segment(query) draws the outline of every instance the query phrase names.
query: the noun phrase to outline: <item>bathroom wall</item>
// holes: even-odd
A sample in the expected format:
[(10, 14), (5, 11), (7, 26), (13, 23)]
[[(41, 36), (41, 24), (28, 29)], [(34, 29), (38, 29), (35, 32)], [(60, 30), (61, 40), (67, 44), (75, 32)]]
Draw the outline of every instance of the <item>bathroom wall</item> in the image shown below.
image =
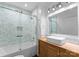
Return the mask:
[[(71, 9), (67, 11), (65, 11), (63, 12), (58, 14), (57, 17), (57, 33), (61, 34), (74, 35), (78, 35), (78, 26), (77, 13), (77, 7)], [(50, 31), (48, 30), (50, 30), (49, 27), (49, 22), (50, 24), (48, 17), (47, 19), (48, 14), (47, 11), (47, 7), (39, 7), (35, 9), (32, 13), (32, 14), (37, 16), (38, 17), (39, 25), (38, 30), (39, 34), (37, 35), (48, 35)], [(40, 11), (41, 9), (41, 13)]]
[(40, 7), (39, 5), (39, 7), (35, 9), (32, 13), (32, 15), (33, 15), (37, 16), (38, 20), (37, 18), (38, 23), (37, 27), (38, 27), (37, 33), (38, 31), (38, 36), (43, 35), (47, 35), (49, 32), (49, 22), (48, 24), (49, 20), (47, 18), (47, 13), (48, 15), (46, 7)]
[(78, 11), (77, 9), (78, 15), (78, 38), (79, 36), (79, 2), (78, 5)]
[(73, 8), (69, 10), (63, 12), (55, 16), (57, 16), (57, 33), (61, 34), (74, 35), (78, 35), (78, 25), (77, 12), (77, 7)]
[(42, 11), (37, 8), (33, 10), (32, 13), (33, 16), (36, 16), (37, 20), (36, 18), (37, 23), (35, 24), (37, 24), (36, 27), (37, 25), (36, 32), (37, 38), (40, 38), (41, 29), (40, 26), (40, 18), (39, 20), (40, 15), (39, 10), (40, 12)]

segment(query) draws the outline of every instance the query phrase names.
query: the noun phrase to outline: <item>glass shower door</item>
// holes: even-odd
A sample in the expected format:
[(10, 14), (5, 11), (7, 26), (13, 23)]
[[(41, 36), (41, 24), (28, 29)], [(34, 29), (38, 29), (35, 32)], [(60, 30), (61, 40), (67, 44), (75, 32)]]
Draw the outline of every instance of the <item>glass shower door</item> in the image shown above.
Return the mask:
[[(18, 18), (18, 13), (15, 11), (10, 10), (0, 6), (0, 48), (1, 48), (0, 52), (2, 51), (4, 52), (0, 53), (1, 56), (5, 55), (4, 54), (8, 55), (6, 54), (12, 53), (16, 51), (18, 51), (18, 44), (17, 46), (18, 42), (16, 35), (17, 33), (16, 28), (18, 24), (19, 16)], [(2, 54), (3, 54), (4, 55), (2, 55)]]
[(21, 38), (20, 36), (19, 46), (21, 50), (26, 48), (30, 43), (31, 45), (35, 43), (33, 42), (36, 42), (36, 17), (30, 16), (32, 15), (27, 15), (20, 13), (20, 17), (21, 16), (19, 21), (20, 27), (20, 34)]
[(2, 56), (2, 54), (7, 54), (15, 52), (20, 51), (23, 49), (25, 49), (28, 45), (30, 42), (30, 45), (34, 44), (35, 41), (36, 43), (36, 17), (34, 17), (30, 15), (28, 15), (14, 11), (9, 9), (2, 6), (0, 6), (0, 56)]

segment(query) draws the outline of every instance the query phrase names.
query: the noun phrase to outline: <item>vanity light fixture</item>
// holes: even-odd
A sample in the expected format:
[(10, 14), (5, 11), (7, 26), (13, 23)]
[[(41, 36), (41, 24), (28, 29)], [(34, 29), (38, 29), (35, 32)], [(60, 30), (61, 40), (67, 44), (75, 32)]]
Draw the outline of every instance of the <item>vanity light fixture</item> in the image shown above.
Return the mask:
[(61, 4), (57, 7), (61, 8), (63, 6)]
[[(56, 11), (54, 10), (60, 9), (60, 8), (65, 6), (65, 4), (62, 3), (64, 2), (59, 2), (59, 3), (55, 5), (48, 9), (48, 13), (51, 11)], [(65, 2), (66, 4), (67, 6), (68, 5), (72, 2)]]
[(25, 3), (25, 7), (27, 7), (27, 3)]
[(48, 14), (51, 10), (51, 9), (50, 7), (48, 10)]
[(65, 2), (68, 3), (72, 3), (70, 2)]
[(56, 8), (52, 8), (53, 12), (55, 9)]
[(72, 2), (67, 2), (70, 3)]
[(50, 12), (48, 9), (48, 14)]
[(60, 1), (57, 5), (57, 7), (61, 8), (62, 7), (62, 3)]

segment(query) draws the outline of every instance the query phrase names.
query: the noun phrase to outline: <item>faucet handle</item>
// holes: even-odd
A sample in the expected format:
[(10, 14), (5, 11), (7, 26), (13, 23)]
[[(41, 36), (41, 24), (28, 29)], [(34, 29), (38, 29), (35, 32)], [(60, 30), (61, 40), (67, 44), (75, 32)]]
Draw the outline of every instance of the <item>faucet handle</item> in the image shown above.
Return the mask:
[(23, 35), (18, 35), (15, 37), (23, 37)]

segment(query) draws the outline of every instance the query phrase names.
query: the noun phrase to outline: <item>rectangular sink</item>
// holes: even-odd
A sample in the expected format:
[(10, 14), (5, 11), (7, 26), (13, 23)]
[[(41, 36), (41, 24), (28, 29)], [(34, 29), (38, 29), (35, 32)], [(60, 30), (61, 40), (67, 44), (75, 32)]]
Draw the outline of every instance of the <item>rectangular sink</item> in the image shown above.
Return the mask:
[(48, 42), (54, 44), (59, 45), (63, 45), (65, 42), (66, 38), (65, 37), (57, 36), (47, 36), (47, 38)]

